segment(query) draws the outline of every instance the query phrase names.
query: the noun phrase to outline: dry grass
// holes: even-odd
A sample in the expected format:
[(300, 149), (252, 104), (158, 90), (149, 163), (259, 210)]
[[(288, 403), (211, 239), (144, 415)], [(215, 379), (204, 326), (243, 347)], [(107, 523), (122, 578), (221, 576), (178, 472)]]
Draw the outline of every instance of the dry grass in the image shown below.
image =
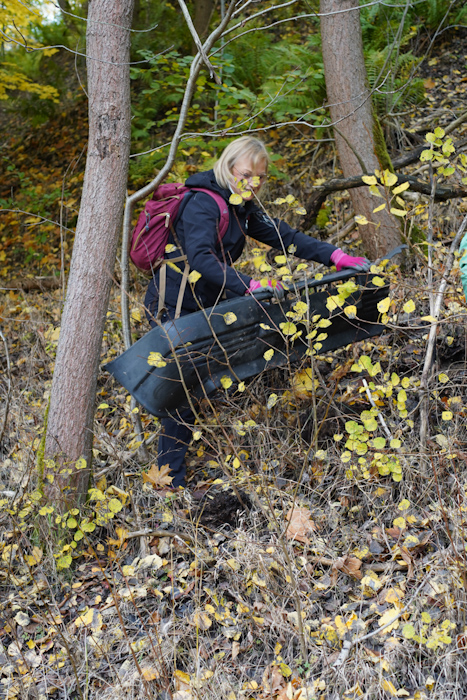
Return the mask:
[[(201, 437), (189, 451), (191, 486), (210, 486), (205, 513), (189, 491), (165, 500), (142, 481), (127, 398), (106, 376), (100, 376), (98, 400), (111, 406), (95, 415), (95, 485), (103, 491), (117, 486), (124, 508), (78, 543), (71, 567), (58, 570), (56, 556), (75, 531), (54, 524), (54, 514), (41, 515), (33, 497), (37, 484), (35, 468), (50, 384), (59, 314), (58, 297), (53, 294), (10, 294), (3, 312), (11, 364), (12, 393), (1, 450), (0, 487), (2, 493), (0, 548), (0, 698), (163, 698), (216, 700), (230, 698), (386, 698), (391, 696), (461, 700), (467, 695), (467, 677), (464, 671), (466, 594), (465, 537), (467, 437), (464, 422), (467, 409), (465, 351), (465, 304), (460, 288), (457, 266), (452, 274), (442, 310), (436, 363), (429, 387), (429, 429), (426, 450), (421, 450), (419, 409), (421, 376), (427, 339), (419, 319), (428, 312), (426, 267), (419, 253), (403, 274), (392, 273), (392, 306), (386, 335), (313, 360), (319, 386), (313, 397), (298, 398), (291, 391), (293, 378), (287, 370), (275, 370), (252, 381), (244, 395), (230, 393), (202, 406)], [(375, 381), (374, 399), (396, 446), (375, 447), (371, 440), (385, 435), (381, 423), (369, 432), (368, 452), (342, 461), (349, 435), (348, 422), (362, 423), (361, 413), (372, 409), (361, 380)], [(113, 300), (102, 357), (121, 351), (117, 299)], [(380, 471), (374, 461), (378, 452), (399, 459), (403, 476), (399, 483)], [(456, 219), (452, 218), (447, 230), (439, 232), (435, 271), (442, 271)], [(287, 528), (291, 508), (308, 511), (310, 524), (291, 540)], [(350, 369), (364, 354), (382, 367), (374, 378)], [(235, 509), (234, 490), (247, 496), (248, 509), (239, 508), (235, 524), (224, 524), (228, 504)], [(156, 420), (143, 417), (147, 436), (158, 430)], [(404, 377), (407, 381), (404, 409), (396, 400)], [(395, 373), (392, 392), (376, 397), (377, 386), (387, 389)], [(39, 535), (49, 517), (50, 535), (46, 542)], [(405, 314), (403, 304), (412, 298), (417, 310)], [(272, 409), (265, 408), (272, 392), (280, 397)], [(243, 430), (237, 421), (254, 420), (256, 426)], [(95, 517), (95, 502), (89, 502), (87, 515)], [(132, 536), (143, 530), (157, 533)], [(156, 441), (149, 448), (154, 458)]]

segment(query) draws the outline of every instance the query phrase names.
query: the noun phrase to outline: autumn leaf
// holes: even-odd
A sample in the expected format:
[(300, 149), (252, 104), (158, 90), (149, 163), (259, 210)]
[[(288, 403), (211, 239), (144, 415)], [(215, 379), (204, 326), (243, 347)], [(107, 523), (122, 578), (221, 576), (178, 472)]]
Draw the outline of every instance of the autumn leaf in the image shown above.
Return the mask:
[(160, 489), (171, 485), (173, 477), (169, 476), (170, 472), (170, 468), (168, 464), (164, 465), (159, 469), (157, 465), (153, 464), (148, 472), (143, 473), (143, 483), (150, 483), (154, 489)]
[(153, 666), (143, 666), (141, 669), (141, 675), (144, 680), (149, 681), (154, 680), (160, 677), (160, 672)]
[(103, 619), (101, 613), (97, 609), (93, 608), (89, 608), (85, 613), (83, 613), (76, 618), (75, 623), (76, 627), (89, 627), (93, 632), (97, 632), (102, 628), (103, 624)]
[(360, 569), (362, 565), (362, 561), (355, 557), (345, 555), (335, 560), (332, 565), (332, 577), (333, 585), (337, 582), (338, 571), (353, 576), (358, 579), (362, 579), (362, 573)]
[(309, 544), (308, 534), (317, 530), (315, 523), (311, 519), (311, 514), (308, 509), (299, 507), (290, 509), (286, 517), (288, 521), (288, 525), (286, 531), (286, 537), (306, 544)]

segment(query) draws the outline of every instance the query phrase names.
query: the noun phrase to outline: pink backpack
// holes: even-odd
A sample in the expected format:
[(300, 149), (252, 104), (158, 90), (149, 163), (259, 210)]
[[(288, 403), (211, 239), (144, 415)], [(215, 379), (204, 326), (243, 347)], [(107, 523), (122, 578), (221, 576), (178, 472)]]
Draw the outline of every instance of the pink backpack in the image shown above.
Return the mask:
[(201, 188), (191, 188), (179, 183), (167, 183), (158, 187), (140, 215), (131, 236), (130, 249), (129, 253), (132, 261), (140, 269), (144, 271), (155, 271), (164, 259), (165, 249), (168, 242), (169, 234), (177, 216), (182, 199), (189, 191), (199, 191), (208, 194), (217, 202), (220, 212), (218, 231), (218, 237), (220, 241), (227, 231), (229, 223), (229, 213), (227, 204), (222, 196), (210, 190)]

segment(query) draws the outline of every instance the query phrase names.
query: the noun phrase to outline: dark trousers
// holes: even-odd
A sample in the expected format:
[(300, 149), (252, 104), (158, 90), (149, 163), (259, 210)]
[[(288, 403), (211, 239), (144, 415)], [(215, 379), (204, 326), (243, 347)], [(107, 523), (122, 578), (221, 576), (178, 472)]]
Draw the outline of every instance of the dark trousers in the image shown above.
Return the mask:
[(168, 465), (170, 469), (170, 474), (173, 478), (171, 485), (175, 487), (182, 486), (186, 486), (185, 476), (186, 472), (185, 456), (191, 440), (194, 420), (194, 415), (191, 410), (187, 410), (180, 413), (178, 419), (172, 418), (165, 418), (161, 419), (161, 433), (159, 437), (158, 448), (158, 465), (160, 470), (163, 465)]
[[(176, 487), (181, 486), (185, 487), (186, 483), (185, 479), (186, 471), (185, 457), (191, 440), (195, 417), (192, 411), (188, 409), (179, 413), (175, 417), (161, 418), (161, 431), (158, 443), (158, 466), (160, 470), (164, 466), (168, 465), (170, 469), (170, 476), (172, 476), (172, 486)], [(164, 322), (175, 317), (175, 308), (169, 307), (160, 321)], [(151, 326), (155, 326), (156, 324), (153, 318), (148, 314)], [(191, 312), (181, 309), (181, 317)], [(149, 306), (148, 298), (146, 298), (147, 307)], [(156, 310), (158, 306), (154, 301)]]

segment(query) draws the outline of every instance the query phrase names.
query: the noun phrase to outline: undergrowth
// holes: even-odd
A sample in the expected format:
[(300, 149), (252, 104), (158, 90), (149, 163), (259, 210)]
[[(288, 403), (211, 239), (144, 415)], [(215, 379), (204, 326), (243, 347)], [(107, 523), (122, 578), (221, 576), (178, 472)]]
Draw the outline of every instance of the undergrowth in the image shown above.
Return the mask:
[[(202, 405), (188, 461), (190, 490), (164, 498), (156, 489), (163, 475), (138, 463), (129, 399), (105, 374), (101, 376), (95, 425), (94, 476), (87, 507), (60, 512), (41, 498), (34, 469), (47, 401), (57, 336), (58, 296), (10, 294), (4, 314), (10, 319), (13, 391), (3, 446), (1, 519), (2, 691), (4, 697), (137, 698), (348, 698), (411, 697), (462, 698), (467, 690), (461, 660), (465, 652), (465, 563), (466, 455), (465, 305), (456, 261), (439, 321), (438, 353), (429, 384), (428, 440), (424, 446), (420, 438), (421, 377), (430, 323), (430, 295), (424, 251), (412, 248), (403, 268), (388, 264), (371, 272), (390, 284), (390, 295), (381, 307), (387, 327), (382, 335), (320, 356), (319, 349), (299, 366), (275, 369), (249, 382), (242, 393), (233, 386)], [(117, 296), (112, 300), (103, 351), (103, 361), (121, 351), (122, 344)], [(454, 218), (436, 233), (433, 269), (442, 272), (458, 220)], [(157, 419), (141, 416), (153, 461), (156, 447)], [(257, 253), (250, 249), (243, 265), (262, 266)], [(133, 313), (135, 328), (143, 328), (137, 296)]]

